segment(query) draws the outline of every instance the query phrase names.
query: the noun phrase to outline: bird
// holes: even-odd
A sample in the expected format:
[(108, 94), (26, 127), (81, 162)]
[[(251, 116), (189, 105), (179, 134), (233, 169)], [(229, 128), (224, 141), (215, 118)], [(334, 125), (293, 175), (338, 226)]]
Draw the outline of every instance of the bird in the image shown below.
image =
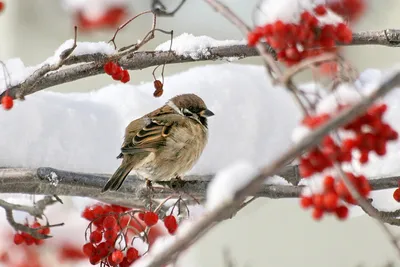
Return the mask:
[(182, 175), (191, 169), (197, 161), (202, 153), (208, 141), (208, 117), (215, 115), (212, 111), (208, 109), (204, 101), (198, 96), (194, 94), (181, 94), (172, 98), (161, 107), (133, 121), (126, 127), (124, 139), (121, 149), (121, 153), (117, 157), (117, 159), (123, 159), (119, 167), (103, 187), (102, 192), (111, 191), (117, 191), (122, 185), (129, 173), (133, 170), (138, 174), (139, 178), (149, 181), (161, 182), (169, 181), (175, 178), (180, 179)]

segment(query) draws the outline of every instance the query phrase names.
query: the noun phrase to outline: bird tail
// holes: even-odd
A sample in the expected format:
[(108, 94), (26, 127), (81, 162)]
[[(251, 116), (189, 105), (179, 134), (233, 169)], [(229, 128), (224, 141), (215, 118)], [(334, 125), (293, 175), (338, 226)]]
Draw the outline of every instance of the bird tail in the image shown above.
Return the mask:
[(105, 186), (103, 188), (101, 192), (105, 192), (109, 190), (116, 191), (121, 187), (123, 183), (127, 176), (133, 168), (134, 167), (130, 164), (126, 164), (122, 163), (121, 165), (115, 172), (112, 176), (107, 182)]

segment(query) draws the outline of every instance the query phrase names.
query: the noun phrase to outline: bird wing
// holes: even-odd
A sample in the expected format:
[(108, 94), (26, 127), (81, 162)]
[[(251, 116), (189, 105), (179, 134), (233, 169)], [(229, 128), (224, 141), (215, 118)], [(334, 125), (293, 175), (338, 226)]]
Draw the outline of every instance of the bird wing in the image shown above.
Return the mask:
[(160, 147), (166, 145), (166, 139), (170, 134), (172, 129), (179, 119), (180, 115), (170, 114), (166, 115), (162, 115), (147, 119), (147, 123), (144, 123), (141, 128), (134, 127), (130, 127), (132, 131), (127, 131), (127, 134), (125, 138), (125, 141), (121, 148), (122, 155), (125, 154), (133, 154), (149, 152), (154, 152)]

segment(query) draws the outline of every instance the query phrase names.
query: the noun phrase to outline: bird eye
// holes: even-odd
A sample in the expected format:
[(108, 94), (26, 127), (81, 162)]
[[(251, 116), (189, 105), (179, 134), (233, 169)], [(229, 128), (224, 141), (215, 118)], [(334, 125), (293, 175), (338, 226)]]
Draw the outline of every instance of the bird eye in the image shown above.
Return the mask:
[(185, 107), (183, 110), (182, 108), (182, 113), (186, 116), (193, 116), (193, 113), (187, 109)]

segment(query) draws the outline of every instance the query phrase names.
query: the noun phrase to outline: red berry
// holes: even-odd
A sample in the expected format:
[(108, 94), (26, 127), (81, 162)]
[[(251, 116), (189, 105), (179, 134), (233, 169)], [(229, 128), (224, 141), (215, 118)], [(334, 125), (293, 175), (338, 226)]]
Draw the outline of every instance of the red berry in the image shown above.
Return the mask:
[(317, 208), (323, 208), (323, 195), (321, 194), (314, 194), (312, 198), (314, 206)]
[(120, 79), (122, 83), (126, 83), (130, 81), (130, 75), (128, 71), (129, 70), (123, 70), (121, 74), (121, 79)]
[(158, 215), (156, 213), (152, 212), (146, 212), (144, 215), (144, 221), (146, 225), (150, 227), (156, 224), (158, 220)]
[(323, 217), (324, 211), (322, 209), (316, 208), (313, 211), (312, 216), (315, 220), (319, 220)]
[(342, 23), (339, 23), (337, 26), (336, 31), (336, 35), (339, 41), (340, 41), (347, 44), (352, 42), (352, 33), (351, 31), (346, 24)]
[(302, 196), (300, 199), (300, 203), (301, 207), (306, 208), (307, 208), (311, 207), (313, 203), (313, 199), (311, 197), (307, 196)]
[(145, 213), (144, 212), (140, 212), (139, 214), (138, 212), (138, 218), (143, 221), (144, 219), (144, 215)]
[(154, 88), (157, 90), (163, 90), (163, 83), (161, 81), (157, 80), (155, 80), (154, 83)]
[(106, 229), (112, 229), (116, 227), (117, 225), (117, 221), (115, 217), (111, 215), (110, 215), (106, 217), (103, 222), (103, 227)]
[(89, 257), (89, 260), (92, 265), (96, 265), (101, 261), (101, 257), (98, 255), (93, 255)]
[(112, 77), (114, 80), (119, 81), (122, 79), (122, 72), (124, 71), (120, 70), (119, 71), (113, 74)]
[[(400, 188), (397, 188), (393, 193), (393, 198), (398, 202), (400, 202)], [(15, 243), (15, 238), (14, 241)]]
[(111, 255), (111, 257), (112, 261), (116, 263), (117, 264), (121, 263), (124, 257), (124, 256), (121, 250), (115, 250)]
[(105, 67), (103, 67), (106, 74), (111, 75), (113, 74), (113, 65), (116, 63), (114, 63), (110, 61), (111, 62), (107, 62), (104, 66)]
[(135, 248), (131, 247), (127, 249), (126, 255), (127, 261), (130, 263), (134, 261), (139, 258), (139, 254), (138, 252)]
[(92, 243), (87, 243), (84, 245), (83, 246), (82, 250), (85, 255), (89, 257), (93, 256), (95, 254), (95, 250), (96, 250)]
[(6, 110), (10, 110), (13, 106), (13, 98), (10, 96), (6, 95), (1, 99), (1, 103), (4, 109)]
[(0, 12), (4, 10), (5, 5), (3, 1), (0, 1)]
[(24, 242), (24, 238), (21, 234), (17, 233), (14, 235), (14, 243), (17, 245), (19, 245), (23, 243)]
[(348, 217), (348, 208), (345, 206), (340, 206), (336, 208), (335, 213), (338, 219), (344, 220), (345, 219)]
[(104, 232), (104, 236), (105, 240), (114, 242), (116, 239), (118, 235), (117, 231), (114, 229), (110, 229), (112, 230), (108, 230)]
[(122, 70), (122, 69), (117, 63), (111, 62), (112, 64), (111, 63), (111, 68), (110, 75), (114, 75), (121, 72)]
[(361, 151), (361, 154), (359, 160), (360, 163), (363, 164), (367, 163), (369, 159), (369, 151), (365, 150)]
[(170, 234), (174, 234), (178, 226), (175, 216), (171, 215), (164, 217), (164, 224)]
[(93, 210), (88, 207), (86, 207), (82, 213), (82, 217), (90, 221), (94, 220), (95, 219), (95, 215), (93, 211)]
[(330, 211), (335, 209), (337, 207), (338, 201), (339, 200), (338, 195), (334, 192), (331, 192), (324, 194), (323, 199), (323, 205), (326, 209)]
[(296, 61), (300, 60), (301, 57), (299, 51), (294, 47), (288, 47), (287, 49), (286, 47), (285, 54), (287, 59), (291, 60)]
[(326, 6), (320, 5), (319, 5), (315, 7), (314, 10), (314, 11), (316, 14), (321, 16), (326, 14), (327, 12), (326, 8), (324, 7)]
[(102, 238), (102, 233), (99, 231), (93, 231), (90, 235), (89, 240), (90, 238), (90, 242), (95, 244), (101, 242)]
[(251, 46), (255, 46), (256, 44), (259, 40), (261, 36), (257, 33), (253, 32), (249, 32), (247, 37), (248, 45)]
[(42, 245), (44, 242), (44, 240), (42, 239), (34, 239), (34, 243), (37, 245)]
[(334, 191), (335, 180), (334, 177), (330, 176), (326, 176), (324, 179), (323, 183), (324, 185), (324, 189), (327, 193), (329, 191)]

